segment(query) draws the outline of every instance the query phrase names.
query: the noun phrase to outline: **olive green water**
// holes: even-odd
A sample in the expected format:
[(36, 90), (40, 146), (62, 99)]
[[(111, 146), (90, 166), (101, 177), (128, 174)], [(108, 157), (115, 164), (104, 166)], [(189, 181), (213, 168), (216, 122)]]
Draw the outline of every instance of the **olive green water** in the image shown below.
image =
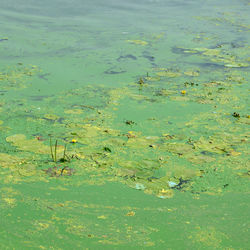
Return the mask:
[(82, 1), (78, 0), (66, 1), (0, 1), (0, 217), (0, 249), (233, 249), (249, 249), (249, 175), (249, 128), (250, 120), (249, 103), (250, 33), (249, 14), (250, 4), (248, 0), (196, 1), (173, 0), (131, 1)]

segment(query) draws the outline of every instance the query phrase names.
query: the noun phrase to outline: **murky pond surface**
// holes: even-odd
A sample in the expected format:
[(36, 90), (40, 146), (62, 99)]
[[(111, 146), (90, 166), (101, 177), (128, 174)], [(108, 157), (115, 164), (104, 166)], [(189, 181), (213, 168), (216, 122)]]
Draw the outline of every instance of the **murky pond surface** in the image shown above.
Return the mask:
[(249, 135), (250, 114), (249, 110), (250, 28), (250, 2), (246, 0), (221, 1), (181, 0), (116, 0), (26, 1), (0, 0), (0, 188), (0, 249), (145, 249), (247, 249), (249, 245), (249, 176)]

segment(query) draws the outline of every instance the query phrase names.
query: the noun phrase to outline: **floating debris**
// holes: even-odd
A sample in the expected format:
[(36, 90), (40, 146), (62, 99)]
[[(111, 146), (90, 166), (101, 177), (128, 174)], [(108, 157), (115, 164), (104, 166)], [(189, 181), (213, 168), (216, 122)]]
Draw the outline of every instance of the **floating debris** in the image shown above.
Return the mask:
[(135, 188), (136, 189), (141, 190), (145, 190), (145, 186), (144, 185), (140, 183), (136, 183)]
[(178, 185), (178, 184), (172, 181), (168, 181), (168, 185), (171, 189), (172, 188)]

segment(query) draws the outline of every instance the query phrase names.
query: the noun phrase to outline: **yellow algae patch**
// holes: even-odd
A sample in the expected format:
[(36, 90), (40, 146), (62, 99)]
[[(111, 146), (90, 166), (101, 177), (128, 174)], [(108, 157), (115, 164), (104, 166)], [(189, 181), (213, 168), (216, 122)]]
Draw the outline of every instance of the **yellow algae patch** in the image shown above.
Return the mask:
[(172, 170), (172, 175), (178, 178), (179, 180), (179, 178), (186, 179), (190, 179), (194, 177), (202, 175), (201, 174), (201, 172), (199, 171), (188, 168), (182, 166), (178, 166), (178, 168)]
[(42, 231), (48, 229), (50, 225), (49, 223), (42, 222), (36, 221), (34, 224), (34, 225), (38, 231)]
[(158, 90), (160, 91), (156, 94), (159, 96), (169, 96), (175, 94), (176, 94), (176, 92), (172, 90), (160, 89), (162, 90)]
[(194, 143), (194, 147), (202, 151), (205, 151), (213, 153), (221, 154), (234, 151), (233, 149), (228, 142), (223, 141), (223, 139), (219, 139), (211, 137), (210, 138), (206, 140), (204, 137), (200, 137), (200, 138), (198, 141)]
[(158, 39), (162, 38), (165, 34), (165, 32), (162, 32), (158, 34), (154, 34), (153, 37), (154, 39)]
[(189, 144), (183, 143), (179, 143), (175, 142), (173, 143), (164, 143), (162, 146), (162, 148), (167, 150), (173, 153), (175, 153), (181, 155), (194, 151), (193, 146)]
[(138, 45), (140, 45), (144, 46), (148, 44), (148, 42), (140, 40), (127, 40), (127, 42)]
[(216, 160), (216, 159), (210, 156), (206, 155), (196, 155), (192, 153), (191, 154), (187, 154), (183, 156), (189, 161), (193, 163), (199, 164), (204, 163), (212, 162)]
[(164, 77), (178, 77), (182, 75), (180, 72), (166, 71), (160, 71), (162, 72), (157, 72), (156, 75)]
[(0, 153), (0, 166), (5, 167), (9, 167), (21, 164), (23, 160), (23, 159), (20, 158), (15, 156), (4, 153)]
[(241, 155), (241, 152), (237, 152), (233, 150), (233, 151), (230, 152), (230, 155), (233, 156), (237, 156)]
[(51, 187), (48, 189), (54, 190), (67, 191), (68, 189), (68, 188), (61, 186), (57, 186), (55, 187)]
[(172, 198), (174, 195), (174, 191), (171, 189), (161, 189), (157, 195), (158, 198), (166, 199), (168, 198)]
[(135, 216), (135, 212), (133, 211), (131, 211), (127, 213), (126, 216)]
[(160, 76), (150, 77), (152, 76), (147, 76), (146, 78), (145, 76), (145, 80), (150, 81), (159, 81), (160, 80)]
[(37, 173), (37, 169), (35, 165), (29, 162), (23, 158), (21, 158), (11, 155), (3, 153), (0, 153), (0, 166), (3, 168), (10, 169), (10, 175), (4, 177), (4, 181), (5, 183), (14, 182), (12, 181), (17, 182), (21, 180), (21, 177), (35, 176)]
[(74, 150), (67, 150), (67, 155), (71, 155), (77, 159), (85, 159), (86, 155), (85, 155), (87, 152), (85, 148), (77, 148)]
[(19, 165), (18, 168), (18, 172), (20, 176), (34, 176), (37, 172), (36, 166), (31, 164), (32, 163), (27, 163), (23, 162), (25, 163)]
[(189, 76), (199, 76), (199, 72), (197, 71), (187, 71), (183, 73), (186, 75)]
[(139, 101), (144, 100), (149, 100), (150, 98), (141, 94), (140, 95), (138, 94), (137, 94), (132, 93), (128, 94), (128, 97), (132, 98), (131, 99)]
[(26, 139), (26, 136), (23, 134), (14, 134), (16, 135), (8, 136), (6, 139), (6, 141), (11, 143), (19, 149), (22, 150), (36, 153), (45, 154), (49, 154), (50, 152), (50, 147), (45, 145), (40, 141), (36, 139)]
[(237, 122), (240, 123), (246, 124), (250, 125), (250, 123), (249, 116), (245, 117), (240, 117)]
[(2, 87), (5, 89), (12, 88), (24, 88), (25, 86), (23, 83), (31, 76), (32, 76), (38, 72), (39, 72), (39, 69), (35, 66), (29, 65), (31, 66), (25, 67), (18, 66), (14, 67), (10, 67), (6, 68), (5, 72), (3, 73), (0, 72), (0, 82), (3, 81), (8, 83), (7, 86)]
[(8, 206), (13, 207), (16, 205), (16, 199), (12, 198), (2, 198), (2, 199)]
[(103, 220), (107, 219), (107, 216), (103, 215), (96, 217), (99, 219), (105, 219)]
[(64, 113), (69, 114), (79, 114), (83, 113), (83, 110), (81, 109), (73, 109), (69, 110), (65, 110)]
[(100, 133), (104, 133), (102, 128), (100, 127), (89, 124), (85, 124), (80, 126), (83, 130), (77, 132), (76, 135), (73, 136), (76, 138), (73, 138), (79, 142), (84, 143), (84, 142), (86, 139), (87, 138), (97, 137)]
[(124, 98), (124, 97), (130, 93), (130, 90), (126, 87), (123, 88), (113, 89), (108, 92), (109, 96), (108, 104), (114, 105), (118, 105), (120, 100)]
[(66, 231), (72, 234), (76, 235), (81, 236), (85, 234), (86, 234), (87, 230), (87, 228), (83, 225), (76, 225), (69, 223), (66, 223), (70, 225), (66, 228)]
[(170, 98), (171, 100), (185, 102), (190, 100), (190, 98), (186, 96), (183, 95), (183, 94), (180, 96), (171, 96)]
[(202, 55), (211, 56), (218, 56), (220, 54), (220, 50), (218, 49), (206, 49), (206, 51), (202, 53), (204, 54)]
[[(143, 138), (135, 137), (130, 137), (127, 143), (127, 147), (128, 146), (132, 148), (144, 148), (151, 147), (153, 148), (152, 144), (153, 145), (154, 145), (158, 139), (159, 138), (155, 136), (152, 136), (148, 137), (141, 137)], [(131, 132), (130, 134), (132, 134)]]
[(45, 114), (44, 117), (45, 119), (54, 120), (58, 120), (60, 117), (56, 115), (52, 114)]
[(224, 233), (216, 231), (214, 227), (213, 229), (212, 227), (205, 230), (206, 229), (202, 229), (195, 233), (196, 234), (190, 237), (191, 239), (192, 237), (193, 242), (197, 244), (198, 243), (200, 243), (204, 248), (207, 247), (213, 247), (213, 249), (219, 249), (220, 247), (221, 242), (227, 238), (228, 238)]
[[(16, 206), (16, 199), (12, 196), (16, 195), (15, 196), (20, 194), (20, 193), (16, 191), (12, 188), (1, 188), (0, 191), (0, 195), (1, 199), (0, 200), (4, 201), (3, 202), (5, 204), (2, 204), (3, 205), (7, 206), (8, 207), (12, 207)], [(0, 204), (1, 205), (1, 202), (2, 203), (1, 201)]]
[(226, 64), (223, 66), (231, 68), (248, 67), (249, 65), (250, 64), (239, 62), (233, 62), (231, 63)]
[[(76, 157), (79, 159), (85, 159), (85, 156), (83, 152), (78, 152), (75, 154), (75, 158)], [(84, 149), (83, 150), (84, 152)]]

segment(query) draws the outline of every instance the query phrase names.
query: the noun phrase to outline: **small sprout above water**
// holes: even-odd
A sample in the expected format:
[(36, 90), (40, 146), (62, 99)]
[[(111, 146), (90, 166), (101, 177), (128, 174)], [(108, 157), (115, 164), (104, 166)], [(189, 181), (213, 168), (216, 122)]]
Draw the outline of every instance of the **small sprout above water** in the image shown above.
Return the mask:
[(185, 82), (184, 85), (187, 86), (198, 86), (197, 82), (196, 84), (193, 82)]
[(67, 154), (66, 156), (66, 151), (67, 147), (66, 143), (65, 143), (63, 155), (62, 159), (61, 157), (59, 161), (62, 162), (70, 162), (70, 158)]
[(112, 152), (110, 148), (106, 146), (103, 148), (104, 151), (112, 153), (110, 152)]
[(145, 82), (143, 78), (140, 78), (138, 82), (138, 84), (143, 85), (145, 84)]
[[(56, 163), (57, 163), (58, 159), (57, 158), (57, 154), (58, 150), (57, 152), (58, 146), (58, 140), (56, 140), (54, 146), (52, 144), (52, 140), (51, 135), (49, 135), (50, 137), (50, 151), (52, 160)], [(70, 161), (70, 157), (66, 155), (67, 146), (65, 142), (65, 144), (63, 153), (63, 157), (59, 159), (60, 162), (66, 162)]]
[(231, 115), (236, 118), (240, 118), (240, 114), (236, 112), (235, 112)]
[(125, 124), (130, 125), (136, 124), (135, 123), (135, 122), (131, 120), (127, 120), (126, 119)]
[[(56, 158), (53, 153), (53, 149), (51, 135), (49, 135), (50, 137), (50, 149), (51, 157), (54, 162), (56, 162)], [(55, 153), (56, 151), (57, 141), (56, 140), (55, 149)]]

